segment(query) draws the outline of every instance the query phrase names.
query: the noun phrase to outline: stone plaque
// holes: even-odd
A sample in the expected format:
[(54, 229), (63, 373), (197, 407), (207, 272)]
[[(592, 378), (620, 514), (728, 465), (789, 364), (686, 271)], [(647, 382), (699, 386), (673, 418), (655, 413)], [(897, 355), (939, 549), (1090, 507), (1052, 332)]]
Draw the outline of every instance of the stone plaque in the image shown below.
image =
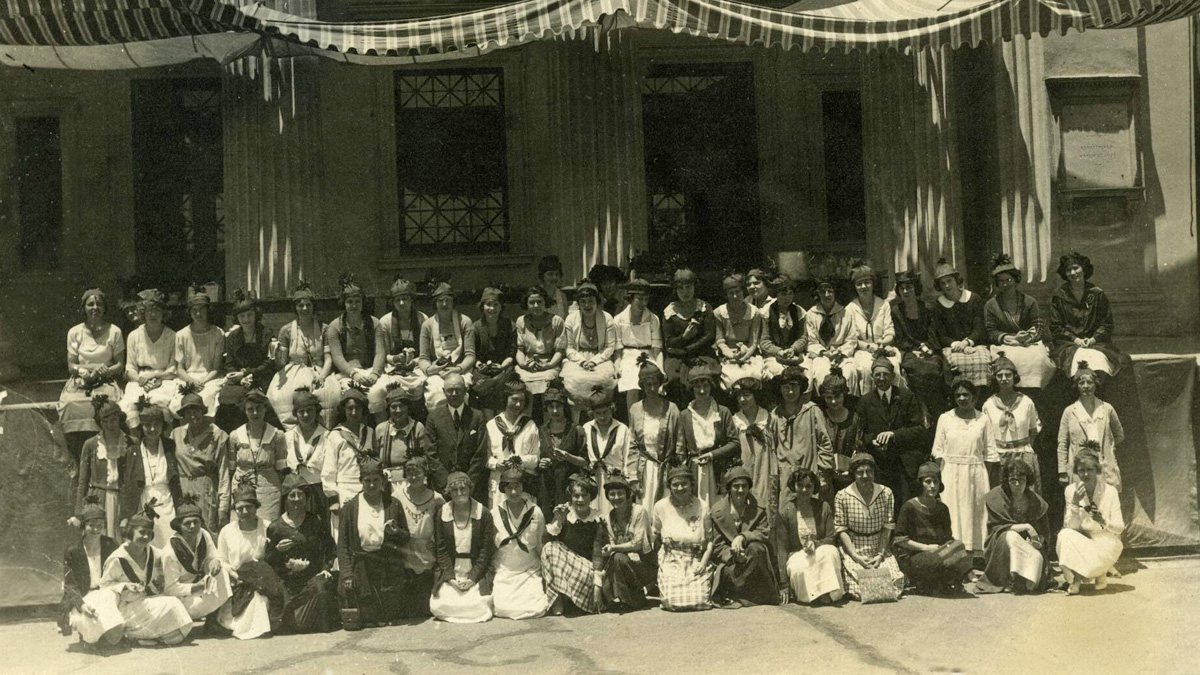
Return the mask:
[(1127, 99), (1109, 99), (1105, 100), (1080, 100), (1063, 103), (1060, 121), (1064, 171), (1062, 186), (1067, 189), (1114, 189), (1136, 187), (1136, 154), (1132, 122), (1131, 102)]

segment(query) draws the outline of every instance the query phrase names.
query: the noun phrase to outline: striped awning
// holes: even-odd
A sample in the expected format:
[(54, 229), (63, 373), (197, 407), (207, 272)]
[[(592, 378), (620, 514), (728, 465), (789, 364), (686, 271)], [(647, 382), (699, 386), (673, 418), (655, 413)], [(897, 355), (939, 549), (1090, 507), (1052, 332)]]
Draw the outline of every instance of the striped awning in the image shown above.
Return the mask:
[(1130, 27), (1169, 20), (1200, 11), (1200, 0), (805, 0), (782, 10), (727, 0), (528, 0), (468, 13), (393, 22), (329, 23), (287, 15), (257, 3), (234, 8), (217, 0), (192, 0), (192, 7), (201, 17), (241, 30), (258, 31), (319, 49), (347, 54), (410, 57), (482, 49), (503, 48), (539, 39), (593, 29), (638, 28), (664, 30), (747, 45), (820, 50), (954, 48), (1010, 39), (1016, 35), (1042, 35), (1094, 28)]
[[(0, 45), (9, 46), (0, 62), (18, 65), (22, 57), (48, 48), (60, 67), (88, 67), (86, 47), (109, 47), (98, 68), (156, 65), (201, 57), (229, 60), (246, 51), (250, 36), (270, 44), (272, 54), (310, 52), (366, 63), (382, 58), (431, 59), (463, 57), (556, 36), (604, 33), (629, 28), (662, 30), (742, 44), (805, 50), (912, 49), (971, 46), (1023, 36), (1089, 29), (1130, 27), (1171, 20), (1200, 11), (1200, 0), (803, 0), (783, 10), (728, 0), (528, 0), (466, 13), (400, 21), (332, 23), (290, 15), (257, 3), (238, 6), (219, 0), (0, 0)], [(150, 56), (149, 63), (131, 56), (139, 52)]]

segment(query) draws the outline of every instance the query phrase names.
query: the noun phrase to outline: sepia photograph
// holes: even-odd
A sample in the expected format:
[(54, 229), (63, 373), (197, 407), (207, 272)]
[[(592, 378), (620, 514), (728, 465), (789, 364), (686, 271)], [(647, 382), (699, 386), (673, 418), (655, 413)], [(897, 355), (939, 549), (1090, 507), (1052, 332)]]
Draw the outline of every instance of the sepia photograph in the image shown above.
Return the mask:
[(776, 673), (1197, 674), (1200, 612), (1200, 144), (1200, 0), (5, 0), (0, 3), (0, 614), (1, 674), (240, 675)]

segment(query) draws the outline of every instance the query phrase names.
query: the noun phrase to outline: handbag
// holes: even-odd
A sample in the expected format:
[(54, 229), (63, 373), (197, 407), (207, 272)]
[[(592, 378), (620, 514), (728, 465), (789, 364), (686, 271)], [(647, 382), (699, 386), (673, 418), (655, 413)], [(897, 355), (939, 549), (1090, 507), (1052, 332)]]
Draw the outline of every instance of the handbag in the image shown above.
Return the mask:
[(934, 553), (944, 565), (951, 566), (959, 560), (965, 557), (970, 559), (970, 555), (967, 551), (963, 542), (957, 539), (953, 539), (938, 547)]
[(857, 571), (856, 576), (859, 588), (859, 596), (862, 604), (872, 604), (898, 601), (901, 592), (895, 585), (892, 580), (890, 571), (884, 565), (877, 568), (862, 568)]

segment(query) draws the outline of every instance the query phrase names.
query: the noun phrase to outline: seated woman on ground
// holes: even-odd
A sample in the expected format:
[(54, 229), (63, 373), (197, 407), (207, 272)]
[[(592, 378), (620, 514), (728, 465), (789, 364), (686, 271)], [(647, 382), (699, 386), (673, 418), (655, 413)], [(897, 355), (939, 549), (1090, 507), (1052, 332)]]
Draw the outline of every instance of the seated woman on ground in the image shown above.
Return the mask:
[(154, 534), (154, 520), (158, 518), (151, 505), (126, 520), (123, 528), (126, 541), (105, 562), (100, 588), (118, 595), (118, 606), (125, 623), (125, 636), (143, 646), (154, 646), (158, 644), (178, 645), (188, 637), (192, 627), (192, 619), (180, 599), (166, 594), (162, 552), (151, 545)]
[(597, 613), (602, 605), (603, 562), (601, 552), (604, 542), (602, 514), (592, 507), (598, 493), (594, 480), (585, 474), (574, 474), (569, 481), (569, 502), (556, 505), (553, 510), (553, 518), (546, 527), (548, 539), (542, 548), (541, 561), (546, 585), (553, 598), (550, 614), (562, 614), (567, 600), (575, 608), (585, 613)]
[(1084, 450), (1075, 457), (1073, 469), (1077, 480), (1065, 488), (1066, 510), (1063, 529), (1058, 533), (1056, 545), (1058, 558), (1068, 585), (1068, 595), (1078, 594), (1082, 583), (1089, 580), (1093, 581), (1095, 590), (1100, 591), (1107, 587), (1107, 575), (1119, 558), (1124, 547), (1121, 540), (1124, 524), (1117, 491), (1102, 480), (1102, 465), (1099, 457), (1094, 451)]
[(820, 481), (813, 469), (796, 467), (787, 478), (788, 489), (793, 496), (792, 501), (781, 505), (781, 527), (784, 531), (786, 544), (785, 578), (791, 589), (791, 595), (798, 603), (818, 605), (831, 604), (840, 600), (845, 593), (842, 569), (842, 557), (836, 543), (837, 535), (834, 525), (833, 511), (830, 504), (817, 497)]
[(194, 621), (203, 620), (212, 615), (230, 598), (232, 593), (230, 577), (223, 568), (217, 554), (217, 546), (211, 534), (205, 529), (201, 507), (194, 496), (185, 494), (181, 499), (170, 526), (174, 532), (163, 552), (165, 583), (165, 593), (179, 598)]
[(332, 568), (336, 557), (336, 548), (327, 523), (319, 513), (309, 513), (310, 500), (305, 480), (297, 474), (290, 474), (284, 479), (283, 488), (285, 509), (282, 515), (268, 526), (266, 561), (288, 590), (288, 600), (282, 609), (281, 632), (298, 633), (317, 633), (330, 632), (340, 627), (339, 604)]
[(451, 500), (442, 506), (436, 523), (437, 533), (434, 537), (437, 559), (433, 572), (433, 590), (430, 602), (430, 610), (435, 619), (452, 623), (475, 623), (489, 621), (493, 616), (492, 587), (492, 560), (495, 550), (495, 532), (490, 513), (483, 505), (471, 498), (473, 488), (470, 477), (465, 473), (456, 471), (447, 476), (446, 490)]
[(399, 618), (401, 595), (406, 581), (401, 548), (411, 538), (402, 504), (384, 491), (388, 481), (378, 460), (368, 457), (359, 462), (361, 491), (342, 505), (337, 544), (337, 552), (344, 623), (348, 630), (385, 625)]
[(1033, 469), (1018, 457), (1008, 457), (1001, 467), (1001, 485), (990, 490), (985, 499), (988, 517), (988, 530), (984, 555), (986, 564), (983, 575), (975, 583), (975, 590), (980, 593), (994, 593), (1010, 590), (1016, 593), (1038, 592), (1045, 589), (1048, 583), (1048, 564), (1044, 552), (1049, 530), (1046, 502), (1032, 489)]
[(882, 568), (888, 571), (890, 579), (899, 592), (903, 589), (905, 577), (890, 549), (890, 542), (894, 526), (893, 492), (887, 487), (875, 483), (876, 463), (871, 455), (861, 452), (851, 457), (850, 472), (855, 482), (838, 492), (835, 498), (835, 528), (844, 552), (843, 565), (849, 595), (861, 598), (858, 576), (862, 570)]
[(938, 496), (943, 489), (940, 466), (933, 462), (926, 462), (917, 471), (922, 493), (902, 504), (897, 520), (893, 549), (901, 569), (921, 593), (939, 594), (960, 591), (973, 562), (971, 554), (961, 542), (952, 536), (950, 511)]
[(719, 569), (714, 597), (715, 605), (721, 608), (777, 604), (786, 599), (786, 588), (781, 599), (778, 573), (771, 544), (773, 520), (751, 492), (754, 480), (744, 466), (736, 466), (725, 474), (725, 494), (708, 513), (709, 526), (713, 533), (713, 557)]
[(500, 493), (504, 496), (491, 508), (492, 520), (495, 525), (495, 554), (493, 558), (493, 580), (492, 599), (497, 617), (521, 620), (544, 616), (550, 608), (550, 598), (545, 589), (540, 555), (546, 532), (545, 519), (541, 511), (525, 491), (525, 473), (518, 467), (503, 467), (498, 480)]
[(708, 505), (695, 495), (695, 478), (691, 470), (683, 466), (676, 466), (667, 473), (667, 483), (671, 493), (654, 504), (651, 520), (651, 538), (657, 550), (658, 573), (657, 577), (661, 608), (668, 611), (706, 610), (711, 608), (715, 569), (712, 565), (714, 535), (708, 513)]
[(220, 626), (232, 632), (233, 637), (243, 640), (257, 638), (278, 630), (287, 590), (272, 568), (263, 561), (266, 553), (268, 523), (258, 515), (260, 502), (251, 476), (246, 476), (233, 493), (232, 502), (236, 518), (220, 530), (217, 543), (217, 556), (232, 585), (232, 597), (219, 609), (217, 619)]
[(618, 472), (614, 472), (606, 480), (604, 490), (609, 508), (607, 513), (602, 513), (603, 523), (601, 528), (602, 544), (600, 551), (602, 566), (600, 577), (602, 611), (622, 611), (642, 609), (647, 603), (645, 588), (656, 584), (657, 560), (651, 547), (649, 511), (635, 501), (635, 494), (628, 480)]
[(75, 519), (82, 524), (83, 535), (81, 542), (68, 548), (64, 555), (63, 594), (58, 624), (63, 636), (77, 631), (81, 642), (106, 648), (117, 645), (125, 635), (125, 620), (118, 607), (119, 595), (110, 589), (101, 589), (102, 575), (105, 564), (118, 547), (115, 540), (105, 535), (106, 515), (98, 497), (88, 497)]

